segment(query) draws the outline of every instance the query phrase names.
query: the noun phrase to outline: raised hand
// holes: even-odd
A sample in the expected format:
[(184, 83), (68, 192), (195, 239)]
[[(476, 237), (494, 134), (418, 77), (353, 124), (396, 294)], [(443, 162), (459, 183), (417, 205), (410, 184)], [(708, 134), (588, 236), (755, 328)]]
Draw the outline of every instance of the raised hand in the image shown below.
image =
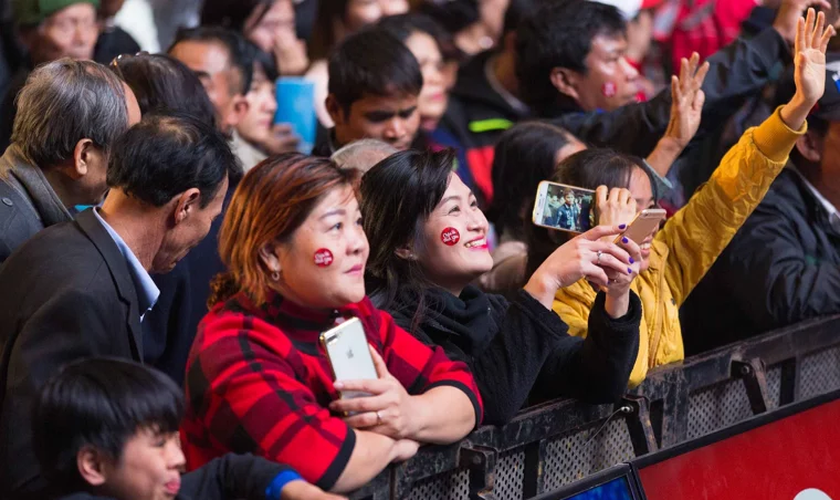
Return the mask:
[[(613, 226), (630, 223), (636, 215), (637, 206), (635, 200), (629, 190), (625, 188), (614, 188), (610, 189), (603, 185), (597, 188), (595, 194), (595, 204), (597, 208), (598, 222), (600, 225)], [(611, 238), (608, 235), (606, 239)]]
[(680, 76), (672, 76), (671, 83), (672, 101), (670, 119), (667, 130), (654, 150), (646, 159), (648, 163), (660, 176), (665, 177), (673, 164), (697, 132), (700, 124), (705, 95), (701, 89), (709, 68), (708, 62), (699, 65), (699, 54), (693, 53), (690, 59), (681, 59)]
[(672, 102), (670, 120), (665, 136), (675, 141), (680, 148), (685, 148), (696, 133), (699, 127), (705, 95), (701, 88), (709, 69), (709, 63), (705, 62), (701, 67), (699, 63), (699, 54), (695, 52), (690, 59), (682, 58), (679, 78), (674, 74), (671, 79)]
[(794, 62), (795, 66), (794, 75), (796, 91), (791, 101), (782, 108), (781, 115), (784, 122), (791, 128), (795, 130), (801, 129), (809, 113), (813, 107), (822, 96), (825, 90), (825, 71), (826, 61), (825, 54), (830, 38), (836, 33), (832, 26), (825, 26), (825, 15), (821, 12), (817, 15), (813, 9), (808, 9), (806, 19), (798, 19), (794, 53)]

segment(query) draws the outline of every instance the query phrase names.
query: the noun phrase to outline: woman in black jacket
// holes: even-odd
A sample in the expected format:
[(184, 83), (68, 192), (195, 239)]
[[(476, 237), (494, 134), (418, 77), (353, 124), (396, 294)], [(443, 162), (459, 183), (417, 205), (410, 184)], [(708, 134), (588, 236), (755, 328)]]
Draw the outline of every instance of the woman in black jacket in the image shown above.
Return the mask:
[[(493, 267), (487, 241), (488, 224), (472, 193), (452, 171), (454, 155), (449, 151), (434, 153), (404, 151), (381, 161), (363, 177), (361, 192), (364, 227), (372, 248), (366, 273), (375, 303), (392, 314), (398, 324), (424, 342), (443, 347), (449, 357), (467, 362), (473, 372), (485, 404), (485, 423), (503, 424), (509, 421), (526, 401), (533, 389), (539, 399), (567, 396), (593, 403), (613, 402), (624, 390), (637, 353), (641, 307), (639, 299), (628, 288), (638, 272), (639, 247), (627, 239), (621, 247), (611, 242), (625, 227), (597, 227), (559, 247), (510, 302), (498, 295), (485, 294), (470, 283)], [(586, 340), (568, 336), (566, 325), (550, 309), (556, 290), (585, 277), (602, 291), (589, 318), (589, 336)]]

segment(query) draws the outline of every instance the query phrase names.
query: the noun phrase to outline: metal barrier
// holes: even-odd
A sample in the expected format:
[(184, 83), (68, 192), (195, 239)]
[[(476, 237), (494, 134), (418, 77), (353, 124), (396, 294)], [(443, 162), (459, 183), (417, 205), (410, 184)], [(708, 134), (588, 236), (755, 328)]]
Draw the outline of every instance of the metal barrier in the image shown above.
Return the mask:
[(840, 316), (806, 322), (650, 371), (645, 382), (614, 405), (591, 406), (569, 400), (559, 400), (529, 408), (504, 427), (482, 426), (458, 444), (442, 447), (425, 447), (410, 461), (389, 468), (351, 497), (357, 500), (367, 499), (454, 500), (485, 499), (520, 500), (551, 491), (618, 463), (716, 431), (778, 406), (807, 399), (840, 388)]

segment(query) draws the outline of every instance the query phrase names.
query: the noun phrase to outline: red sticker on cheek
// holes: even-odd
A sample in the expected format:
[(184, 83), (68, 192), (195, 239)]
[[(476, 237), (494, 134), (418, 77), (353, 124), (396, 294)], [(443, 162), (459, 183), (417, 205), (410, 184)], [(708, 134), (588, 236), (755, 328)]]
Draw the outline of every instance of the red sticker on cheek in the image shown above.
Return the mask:
[(457, 229), (450, 227), (443, 229), (441, 236), (441, 241), (445, 244), (449, 246), (454, 246), (459, 242), (460, 238), (460, 234)]
[(615, 96), (617, 92), (617, 88), (614, 82), (605, 82), (602, 87), (602, 94), (606, 97), (611, 97)]
[(323, 248), (316, 251), (314, 255), (314, 262), (317, 266), (322, 267), (327, 267), (332, 264), (334, 260), (333, 255), (329, 249)]

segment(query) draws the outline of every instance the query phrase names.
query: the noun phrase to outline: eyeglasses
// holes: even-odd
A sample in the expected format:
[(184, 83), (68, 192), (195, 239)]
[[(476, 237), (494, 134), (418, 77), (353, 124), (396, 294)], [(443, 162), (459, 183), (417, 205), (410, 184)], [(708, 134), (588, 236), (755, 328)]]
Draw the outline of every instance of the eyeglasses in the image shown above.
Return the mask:
[(109, 66), (117, 75), (120, 79), (125, 80), (124, 75), (120, 67), (120, 63), (125, 61), (133, 57), (145, 56), (149, 56), (151, 54), (146, 51), (140, 51), (133, 55), (129, 54), (121, 54), (117, 56), (110, 62)]

